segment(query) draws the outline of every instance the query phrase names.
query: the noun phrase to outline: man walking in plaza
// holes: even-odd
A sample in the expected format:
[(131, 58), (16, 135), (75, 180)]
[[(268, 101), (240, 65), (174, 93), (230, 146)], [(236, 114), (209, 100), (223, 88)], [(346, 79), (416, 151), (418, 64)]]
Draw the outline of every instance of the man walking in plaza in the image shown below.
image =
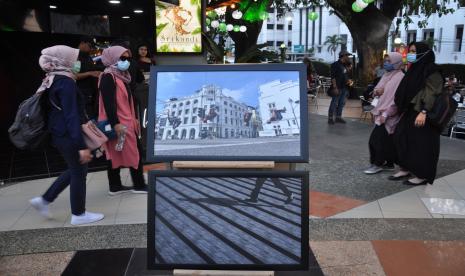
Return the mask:
[[(348, 72), (346, 66), (350, 61), (349, 58), (350, 54), (346, 50), (342, 50), (339, 54), (339, 60), (332, 64), (331, 67), (332, 94), (332, 98), (329, 109), (328, 116), (328, 124), (341, 123), (346, 123), (342, 118), (342, 114), (345, 103), (345, 100), (348, 92), (347, 87), (349, 81)], [(336, 115), (335, 121), (334, 119), (334, 115)]]

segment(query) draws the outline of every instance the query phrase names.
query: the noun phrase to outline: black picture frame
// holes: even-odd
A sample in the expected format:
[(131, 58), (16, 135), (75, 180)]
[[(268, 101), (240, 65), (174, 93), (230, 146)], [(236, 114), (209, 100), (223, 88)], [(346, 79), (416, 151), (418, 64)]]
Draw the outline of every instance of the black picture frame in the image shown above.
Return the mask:
[[(149, 171), (149, 183), (150, 183), (147, 208), (148, 212), (147, 237), (147, 268), (151, 270), (195, 269), (208, 270), (244, 270), (257, 271), (261, 270), (288, 271), (308, 270), (309, 262), (309, 177), (308, 172), (304, 171)], [(156, 177), (231, 177), (229, 178), (240, 177), (244, 178), (251, 177), (282, 178), (299, 178), (302, 180), (301, 185), (301, 232), (301, 246), (300, 263), (296, 265), (270, 264), (251, 265), (251, 264), (238, 265), (216, 264), (159, 264), (155, 263), (156, 252), (155, 247), (155, 214), (156, 202), (155, 198), (156, 190)]]
[[(265, 161), (286, 162), (305, 163), (309, 161), (309, 141), (307, 90), (307, 83), (306, 68), (304, 64), (236, 64), (232, 65), (181, 65), (151, 66), (150, 86), (148, 110), (148, 128), (147, 143), (147, 161), (152, 162), (191, 161)], [(157, 113), (156, 107), (157, 97), (157, 74), (163, 72), (230, 72), (233, 74), (242, 71), (294, 71), (299, 73), (299, 80), (300, 130), (300, 156), (256, 156), (252, 155), (246, 156), (231, 156), (223, 155), (219, 156), (203, 155), (163, 155), (159, 154), (155, 155), (155, 117)]]
[[(153, 0), (153, 5), (155, 13), (153, 15), (153, 36), (152, 36), (154, 48), (153, 50), (153, 54), (159, 56), (199, 56), (203, 55), (205, 51), (204, 42), (202, 37), (200, 33), (200, 43), (201, 51), (199, 52), (158, 52), (157, 49), (158, 49), (157, 38), (156, 28), (157, 24), (156, 15), (156, 11), (157, 7), (155, 1), (157, 1), (158, 0)], [(200, 22), (202, 33), (203, 31), (204, 33), (206, 21), (205, 23), (206, 4), (206, 0), (199, 0), (201, 5), (201, 22)], [(175, 3), (180, 1), (179, 0), (174, 0), (171, 2)], [(170, 2), (170, 0), (168, 0), (164, 2)]]

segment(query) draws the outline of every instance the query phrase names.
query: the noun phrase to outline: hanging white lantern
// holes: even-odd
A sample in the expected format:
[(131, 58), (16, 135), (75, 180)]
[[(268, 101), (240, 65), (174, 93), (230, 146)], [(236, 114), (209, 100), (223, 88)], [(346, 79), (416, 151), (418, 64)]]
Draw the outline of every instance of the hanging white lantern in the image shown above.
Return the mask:
[(237, 20), (241, 19), (243, 15), (241, 11), (237, 10), (232, 13), (232, 17)]
[(235, 27), (231, 24), (227, 24), (226, 28), (228, 32), (229, 31), (232, 31), (234, 28)]
[(208, 33), (210, 30), (210, 29), (207, 25), (206, 30)]
[(239, 28), (240, 32), (246, 32), (247, 31), (247, 27), (245, 26), (240, 26), (240, 30)]
[(217, 20), (215, 20), (211, 22), (211, 27), (216, 29), (217, 28), (219, 27), (219, 21)]
[(363, 0), (356, 0), (356, 5), (363, 9), (365, 9), (369, 4), (364, 2)]
[(286, 13), (284, 17), (286, 21), (292, 21), (293, 19), (293, 13), (290, 11), (286, 12)]

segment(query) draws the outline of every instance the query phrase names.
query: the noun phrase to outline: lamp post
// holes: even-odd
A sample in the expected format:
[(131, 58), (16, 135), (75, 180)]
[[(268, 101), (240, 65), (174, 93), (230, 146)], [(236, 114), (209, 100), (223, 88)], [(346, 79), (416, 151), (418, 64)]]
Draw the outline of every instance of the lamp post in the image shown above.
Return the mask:
[(300, 127), (296, 116), (295, 113), (294, 103), (297, 104), (301, 101), (298, 100), (294, 102), (290, 97), (288, 100), (288, 101), (290, 104), (294, 117), (295, 120), (299, 131), (300, 133)]

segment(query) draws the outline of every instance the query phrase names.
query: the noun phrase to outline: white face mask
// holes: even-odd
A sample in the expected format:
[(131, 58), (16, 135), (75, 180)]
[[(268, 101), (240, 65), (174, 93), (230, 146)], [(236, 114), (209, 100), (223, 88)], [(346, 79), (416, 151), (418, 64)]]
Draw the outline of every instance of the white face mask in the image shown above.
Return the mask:
[(130, 65), (130, 62), (127, 60), (124, 61), (120, 60), (117, 64), (117, 68), (121, 71), (127, 71)]

